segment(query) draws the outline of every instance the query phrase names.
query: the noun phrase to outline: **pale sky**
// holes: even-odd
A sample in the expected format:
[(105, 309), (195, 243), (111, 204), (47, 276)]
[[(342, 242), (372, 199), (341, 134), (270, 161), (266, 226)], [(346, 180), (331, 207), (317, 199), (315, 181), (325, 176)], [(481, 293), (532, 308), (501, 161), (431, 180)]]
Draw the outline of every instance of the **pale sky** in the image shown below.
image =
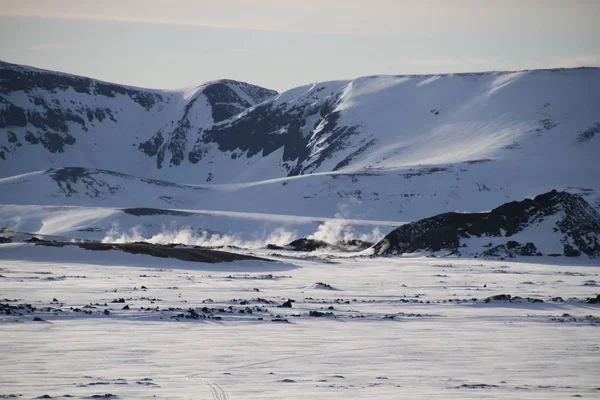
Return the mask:
[(135, 86), (172, 89), (194, 86), (210, 80), (227, 78), (245, 81), (281, 91), (312, 82), (379, 74), (433, 73), (585, 66), (600, 66), (600, 0), (190, 0), (0, 0), (0, 60), (67, 72)]

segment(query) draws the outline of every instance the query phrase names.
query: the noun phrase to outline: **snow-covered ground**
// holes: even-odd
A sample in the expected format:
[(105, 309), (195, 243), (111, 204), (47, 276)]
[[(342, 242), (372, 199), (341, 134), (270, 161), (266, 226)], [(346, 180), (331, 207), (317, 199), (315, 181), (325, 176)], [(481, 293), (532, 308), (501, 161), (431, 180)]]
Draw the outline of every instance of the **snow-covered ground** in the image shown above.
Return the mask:
[[(600, 347), (598, 343), (600, 305), (582, 302), (598, 293), (600, 269), (597, 260), (554, 258), (502, 261), (416, 257), (376, 259), (336, 254), (309, 255), (287, 252), (253, 251), (279, 261), (204, 264), (126, 254), (115, 251), (95, 252), (74, 248), (49, 248), (20, 243), (0, 245), (0, 291), (4, 310), (14, 306), (12, 314), (0, 317), (0, 351), (3, 356), (0, 395), (42, 396), (83, 398), (111, 394), (120, 398), (202, 399), (409, 398), (438, 399), (532, 399), (597, 398), (600, 392)], [(523, 298), (514, 302), (484, 299), (501, 293)], [(278, 308), (288, 299), (294, 300), (291, 308)], [(27, 303), (36, 309), (19, 306)]]

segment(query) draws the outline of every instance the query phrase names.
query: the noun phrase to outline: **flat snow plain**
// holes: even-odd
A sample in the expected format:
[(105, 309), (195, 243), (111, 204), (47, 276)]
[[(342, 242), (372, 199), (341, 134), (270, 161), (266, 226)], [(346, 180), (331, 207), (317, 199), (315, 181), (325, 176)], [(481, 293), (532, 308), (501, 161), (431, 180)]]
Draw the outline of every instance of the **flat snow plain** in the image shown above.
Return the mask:
[[(252, 253), (278, 260), (209, 264), (195, 263), (110, 251), (96, 252), (73, 248), (51, 248), (22, 244), (0, 244), (0, 290), (4, 311), (12, 307), (10, 315), (0, 316), (0, 352), (3, 366), (0, 375), (0, 395), (29, 399), (47, 395), (56, 398), (70, 398), (175, 399), (452, 399), (529, 399), (600, 398), (600, 305), (581, 302), (599, 293), (600, 267), (597, 260), (556, 258), (534, 258), (493, 261), (474, 259), (411, 257), (378, 259), (348, 254), (307, 254), (253, 249)], [(484, 299), (501, 293), (524, 298), (516, 302)], [(290, 308), (277, 308), (288, 299), (295, 300)], [(564, 302), (550, 300), (560, 295)]]

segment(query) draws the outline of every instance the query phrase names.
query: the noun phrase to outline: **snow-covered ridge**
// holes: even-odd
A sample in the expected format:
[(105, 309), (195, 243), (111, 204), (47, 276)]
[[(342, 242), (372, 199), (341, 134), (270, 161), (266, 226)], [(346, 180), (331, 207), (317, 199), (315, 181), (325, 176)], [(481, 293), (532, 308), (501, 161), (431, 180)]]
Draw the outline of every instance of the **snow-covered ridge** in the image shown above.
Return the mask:
[[(457, 74), (361, 77), (353, 80), (313, 83), (280, 94), (241, 82), (220, 80), (183, 91), (140, 91), (155, 101), (148, 109), (118, 85), (108, 88), (108, 95), (76, 90), (73, 86), (44, 87), (49, 79), (71, 79), (69, 75), (38, 71), (29, 77), (32, 87), (15, 89), (7, 71), (30, 74), (31, 68), (4, 65), (0, 71), (0, 204), (178, 208), (326, 218), (389, 221), (413, 221), (446, 212), (476, 212), (489, 210), (503, 203), (535, 196), (555, 189), (583, 196), (591, 206), (600, 209), (600, 183), (598, 177), (600, 146), (600, 69), (591, 68)], [(73, 192), (53, 178), (58, 171), (80, 171), (67, 181)], [(8, 107), (20, 108), (26, 119), (14, 118)], [(104, 87), (97, 81), (89, 80), (90, 87)], [(154, 185), (155, 180), (169, 185)]]
[(47, 71), (0, 62), (0, 131), (0, 161), (3, 165), (0, 176), (4, 177), (59, 166), (98, 167), (151, 177), (156, 176), (151, 171), (167, 166), (178, 165), (187, 157), (193, 165), (194, 143), (204, 127), (237, 114), (254, 105), (274, 96), (276, 92), (241, 82), (230, 80), (221, 80), (207, 83), (196, 88), (174, 91), (144, 89), (109, 83), (84, 77)]
[[(535, 149), (558, 137), (568, 143), (566, 135), (596, 143), (591, 133), (599, 122), (597, 109), (600, 69), (589, 68), (423, 75), (373, 76), (352, 80), (315, 83), (290, 90), (275, 96), (276, 92), (232, 80), (219, 80), (184, 91), (161, 91), (140, 89), (4, 63), (1, 67), (2, 116), (0, 129), (6, 130), (0, 161), (4, 164), (3, 176), (63, 166), (88, 167), (119, 171), (134, 175), (193, 183), (222, 183), (258, 181), (291, 175), (340, 170), (388, 169), (486, 159), (506, 159), (530, 141)], [(128, 162), (115, 166), (115, 151)], [(178, 167), (176, 175), (166, 167)], [(532, 140), (543, 133), (544, 138)]]

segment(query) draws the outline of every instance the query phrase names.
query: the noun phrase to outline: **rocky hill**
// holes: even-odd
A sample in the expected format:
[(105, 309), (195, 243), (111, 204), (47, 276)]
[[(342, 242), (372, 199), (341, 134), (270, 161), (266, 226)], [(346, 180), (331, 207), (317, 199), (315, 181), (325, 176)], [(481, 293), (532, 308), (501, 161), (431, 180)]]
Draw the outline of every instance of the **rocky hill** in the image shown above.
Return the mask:
[(564, 192), (552, 191), (523, 201), (506, 203), (488, 212), (476, 213), (445, 213), (404, 225), (392, 231), (373, 247), (374, 255), (386, 255), (410, 253), (421, 251), (436, 252), (440, 251), (453, 252), (462, 255), (497, 256), (524, 256), (558, 254), (569, 256), (578, 256), (584, 254), (591, 257), (600, 257), (600, 214), (585, 201), (581, 197)]

